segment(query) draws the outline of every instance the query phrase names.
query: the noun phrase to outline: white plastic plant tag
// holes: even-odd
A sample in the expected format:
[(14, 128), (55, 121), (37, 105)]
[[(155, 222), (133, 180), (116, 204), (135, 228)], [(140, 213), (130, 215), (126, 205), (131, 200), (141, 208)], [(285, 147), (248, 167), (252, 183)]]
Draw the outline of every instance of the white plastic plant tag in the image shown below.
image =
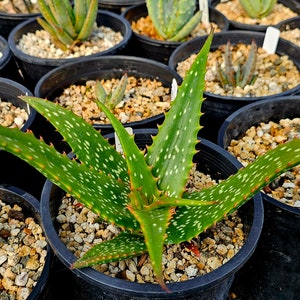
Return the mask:
[(208, 25), (210, 23), (209, 18), (209, 7), (208, 0), (199, 0), (199, 9), (202, 13), (202, 23)]
[(172, 101), (176, 98), (177, 94), (178, 88), (177, 82), (175, 78), (173, 78), (171, 88), (171, 101)]
[[(115, 143), (116, 151), (122, 154), (123, 154), (123, 150), (119, 139), (115, 131), (114, 133)], [(132, 135), (133, 133), (133, 129), (130, 127), (125, 127), (126, 131), (130, 134)]]
[(270, 26), (269, 26), (266, 31), (265, 37), (264, 39), (262, 48), (267, 52), (270, 54), (274, 54), (276, 52), (277, 46), (279, 39), (280, 34), (280, 30), (274, 27)]

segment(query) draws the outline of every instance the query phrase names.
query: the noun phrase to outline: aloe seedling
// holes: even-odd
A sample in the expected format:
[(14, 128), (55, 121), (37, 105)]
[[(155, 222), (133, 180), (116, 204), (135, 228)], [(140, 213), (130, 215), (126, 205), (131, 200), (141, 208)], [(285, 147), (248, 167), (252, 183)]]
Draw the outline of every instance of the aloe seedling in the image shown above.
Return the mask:
[(270, 14), (274, 6), (277, 2), (277, 0), (239, 0), (239, 2), (248, 16), (251, 18), (262, 18)]
[(127, 82), (127, 74), (124, 74), (118, 83), (115, 89), (109, 93), (106, 93), (105, 89), (104, 88), (99, 81), (96, 81), (96, 83), (95, 90), (97, 99), (102, 103), (108, 108), (111, 109), (115, 108), (117, 104), (121, 102), (124, 96), (126, 88)]
[(38, 0), (38, 5), (43, 18), (38, 17), (37, 20), (40, 25), (49, 33), (55, 45), (64, 50), (86, 40), (90, 35), (93, 29), (96, 19), (98, 7), (98, 0), (74, 0), (74, 5), (73, 8), (69, 0)]
[(219, 81), (223, 87), (230, 86), (234, 87), (239, 86), (243, 88), (249, 84), (253, 84), (256, 78), (255, 73), (256, 68), (257, 50), (257, 46), (254, 39), (251, 44), (251, 48), (247, 59), (244, 65), (238, 65), (236, 68), (233, 64), (232, 58), (231, 47), (230, 42), (227, 43), (225, 51), (224, 60), (225, 66), (223, 70), (218, 62), (216, 62), (216, 71), (217, 77)]
[(123, 154), (118, 153), (101, 134), (90, 125), (70, 111), (48, 100), (27, 96), (20, 97), (43, 115), (55, 126), (69, 144), (76, 155), (76, 160), (71, 160), (67, 156), (56, 151), (54, 147), (38, 139), (30, 132), (24, 133), (19, 130), (0, 127), (0, 147), (26, 161), (38, 170), (54, 183), (104, 219), (122, 228), (122, 232), (113, 239), (97, 244), (76, 261), (72, 267), (77, 268), (119, 260), (145, 253), (149, 254), (157, 282), (167, 290), (162, 273), (162, 253), (164, 244), (176, 244), (191, 240), (226, 215), (237, 209), (281, 173), (300, 163), (300, 140), (296, 139), (268, 152), (249, 165), (215, 186), (198, 191), (187, 192), (185, 188), (193, 163), (192, 159), (196, 151), (197, 137), (200, 126), (199, 121), (205, 83), (204, 79), (207, 59), (212, 39), (211, 33), (187, 74), (162, 124), (147, 151), (141, 151), (135, 143), (133, 138), (104, 104), (97, 100), (98, 105), (110, 119), (121, 143)]
[(181, 41), (191, 33), (194, 28), (198, 25), (201, 20), (201, 14), (200, 10), (195, 13), (196, 5), (196, 0), (146, 0), (148, 14), (157, 32), (160, 36), (166, 40), (176, 42)]
[[(27, 12), (28, 13), (32, 13), (33, 11), (33, 2), (30, 0), (23, 0), (24, 5)], [(10, 2), (13, 8), (16, 12), (21, 14), (24, 13), (14, 2), (13, 0), (8, 1)]]

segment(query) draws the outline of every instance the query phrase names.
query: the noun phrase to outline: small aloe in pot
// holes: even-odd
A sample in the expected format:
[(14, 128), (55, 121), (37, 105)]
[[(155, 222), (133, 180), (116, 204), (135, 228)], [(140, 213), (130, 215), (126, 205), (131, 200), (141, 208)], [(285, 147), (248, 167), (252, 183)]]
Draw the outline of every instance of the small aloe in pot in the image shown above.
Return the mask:
[(38, 0), (38, 6), (43, 18), (38, 17), (37, 20), (40, 25), (49, 33), (55, 45), (64, 50), (86, 40), (91, 34), (96, 19), (98, 7), (98, 0), (74, 0), (74, 6), (72, 6), (69, 0)]
[(255, 82), (256, 76), (255, 76), (257, 56), (257, 44), (253, 39), (251, 46), (248, 57), (244, 65), (237, 64), (236, 68), (233, 64), (232, 58), (231, 45), (229, 40), (226, 45), (224, 59), (224, 64), (225, 66), (223, 70), (217, 60), (216, 64), (216, 71), (217, 77), (219, 81), (223, 87), (231, 86), (234, 87), (239, 86), (242, 88), (249, 84), (253, 84)]
[(240, 3), (247, 15), (251, 18), (260, 18), (258, 19), (265, 17), (270, 14), (274, 6), (277, 2), (277, 0), (239, 0)]
[(193, 163), (192, 159), (196, 151), (195, 146), (198, 142), (197, 136), (200, 128), (199, 121), (203, 99), (204, 81), (207, 59), (212, 38), (211, 33), (180, 87), (170, 109), (166, 114), (164, 122), (159, 128), (158, 133), (153, 139), (153, 144), (142, 152), (135, 143), (134, 139), (101, 101), (95, 100), (110, 119), (122, 146), (123, 154), (118, 153), (101, 134), (79, 117), (55, 103), (35, 97), (23, 96), (24, 100), (47, 118), (59, 131), (72, 148), (76, 158), (72, 160), (41, 140), (37, 140), (32, 133), (22, 133), (18, 130), (0, 127), (0, 147), (25, 160), (46, 176), (55, 184), (71, 195), (102, 218), (122, 228), (122, 232), (116, 237), (108, 241), (97, 244), (73, 264), (74, 269), (123, 259), (145, 253), (149, 254), (157, 281), (163, 289), (168, 290), (162, 275), (162, 253), (164, 244), (176, 244), (191, 240), (226, 215), (237, 209), (281, 173), (300, 163), (300, 140), (296, 139), (290, 142), (277, 147), (227, 179), (215, 186), (198, 191), (188, 192), (184, 189)]
[(160, 36), (166, 40), (176, 42), (181, 41), (191, 33), (201, 20), (201, 14), (200, 10), (195, 13), (196, 5), (197, 0), (146, 0), (148, 14), (157, 32)]

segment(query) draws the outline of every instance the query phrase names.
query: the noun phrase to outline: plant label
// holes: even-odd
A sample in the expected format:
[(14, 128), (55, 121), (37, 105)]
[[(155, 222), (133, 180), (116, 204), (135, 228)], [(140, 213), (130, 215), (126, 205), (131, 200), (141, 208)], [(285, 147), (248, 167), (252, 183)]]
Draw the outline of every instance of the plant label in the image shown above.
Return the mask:
[(274, 54), (276, 51), (279, 38), (280, 34), (280, 30), (274, 27), (270, 26), (269, 26), (266, 31), (266, 32), (262, 48), (267, 52), (271, 54)]
[(202, 13), (202, 23), (208, 25), (210, 23), (209, 18), (209, 9), (208, 0), (199, 0), (199, 9)]

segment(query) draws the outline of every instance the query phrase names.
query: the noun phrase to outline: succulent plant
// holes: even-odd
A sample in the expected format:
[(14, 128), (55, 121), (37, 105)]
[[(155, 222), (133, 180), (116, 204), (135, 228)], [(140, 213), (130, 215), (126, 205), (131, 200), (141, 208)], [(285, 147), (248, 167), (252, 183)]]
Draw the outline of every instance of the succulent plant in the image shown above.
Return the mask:
[(226, 88), (228, 86), (236, 87), (237, 86), (244, 88), (246, 85), (254, 83), (256, 78), (255, 73), (256, 68), (257, 52), (257, 46), (255, 41), (253, 39), (251, 46), (248, 57), (244, 65), (233, 66), (232, 58), (231, 45), (229, 41), (227, 42), (225, 50), (224, 61), (225, 66), (223, 70), (217, 60), (216, 65), (216, 71), (217, 77), (222, 86)]
[(200, 10), (195, 13), (196, 5), (197, 0), (146, 0), (148, 14), (157, 32), (160, 36), (166, 40), (175, 42), (184, 40), (185, 37), (189, 35), (194, 28), (198, 25), (201, 20), (201, 14)]
[(64, 50), (77, 44), (87, 39), (91, 33), (96, 19), (98, 7), (98, 0), (74, 0), (74, 4), (73, 7), (69, 0), (37, 0), (39, 8), (43, 18), (39, 17), (37, 19), (38, 23), (49, 33), (55, 45)]
[[(33, 1), (29, 0), (23, 0), (24, 5), (27, 12), (28, 13), (32, 13), (33, 11)], [(8, 1), (10, 2), (13, 8), (16, 12), (22, 14), (20, 13), (24, 13), (14, 2), (13, 0)]]
[(120, 80), (117, 85), (116, 88), (109, 93), (107, 94), (104, 88), (98, 80), (96, 82), (95, 91), (97, 99), (102, 103), (108, 108), (111, 109), (115, 108), (116, 105), (121, 102), (124, 96), (125, 91), (127, 83), (127, 74), (125, 73)]
[(134, 139), (101, 101), (97, 100), (98, 104), (110, 119), (122, 146), (122, 154), (118, 152), (98, 131), (70, 111), (48, 100), (27, 96), (20, 97), (43, 115), (55, 126), (72, 148), (75, 158), (71, 160), (67, 155), (57, 152), (54, 147), (37, 138), (30, 132), (25, 133), (15, 129), (0, 127), (0, 147), (25, 160), (56, 184), (102, 218), (122, 228), (122, 232), (113, 239), (97, 244), (74, 263), (72, 267), (77, 268), (91, 266), (95, 264), (115, 261), (148, 252), (157, 281), (163, 289), (167, 290), (162, 273), (162, 253), (164, 244), (176, 244), (190, 240), (222, 218), (237, 209), (281, 173), (300, 163), (300, 140), (296, 139), (268, 152), (249, 165), (215, 186), (198, 191), (188, 192), (184, 189), (193, 163), (192, 159), (196, 151), (195, 146), (198, 142), (199, 121), (205, 83), (204, 79), (207, 59), (213, 34), (211, 32), (181, 85), (170, 109), (166, 114), (165, 119), (151, 145), (144, 152), (135, 144)]
[(262, 18), (270, 14), (274, 6), (277, 2), (277, 0), (239, 0), (239, 2), (248, 16), (251, 18)]

